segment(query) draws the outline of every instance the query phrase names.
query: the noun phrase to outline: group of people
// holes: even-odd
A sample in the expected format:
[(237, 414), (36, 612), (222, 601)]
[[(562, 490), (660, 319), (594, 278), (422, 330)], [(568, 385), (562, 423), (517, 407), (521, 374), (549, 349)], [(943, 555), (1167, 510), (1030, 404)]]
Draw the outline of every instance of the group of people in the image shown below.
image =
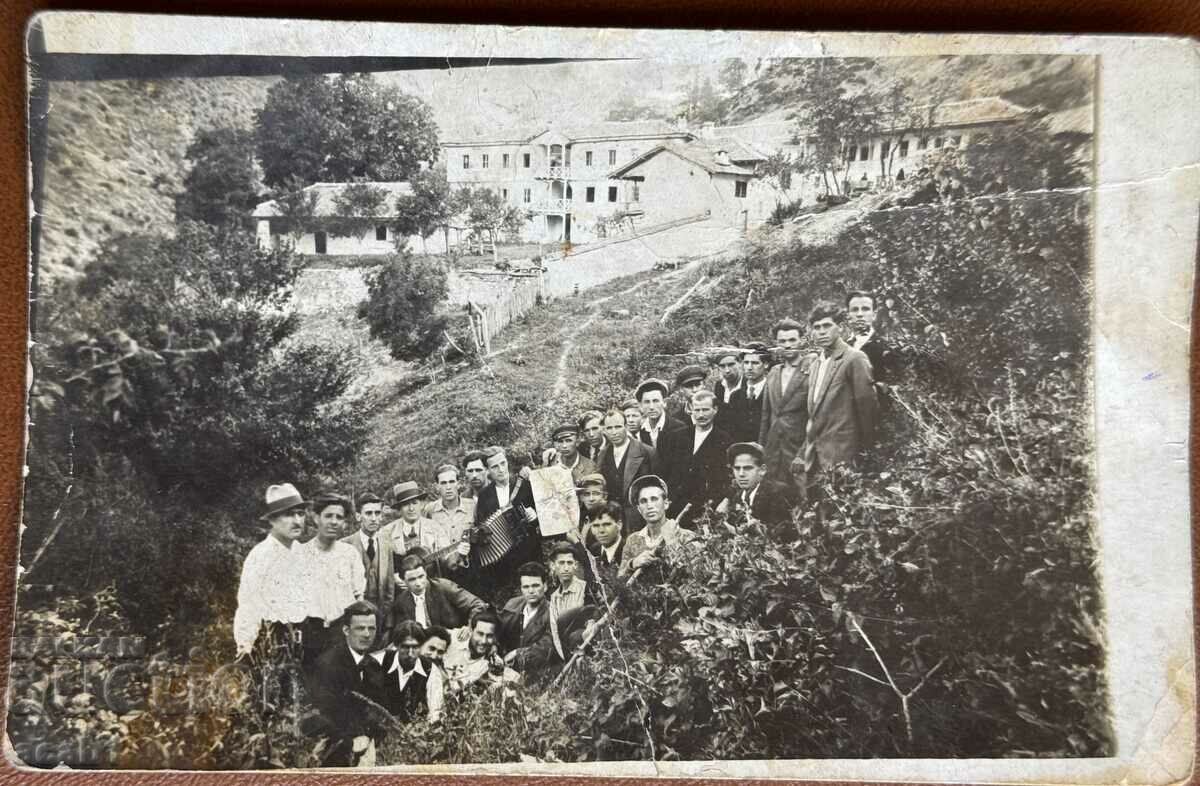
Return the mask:
[[(694, 364), (679, 370), (673, 388), (660, 378), (643, 380), (630, 399), (606, 410), (589, 411), (549, 433), (541, 464), (569, 471), (578, 496), (578, 527), (543, 538), (529, 466), (514, 472), (504, 448), (491, 446), (435, 468), (432, 501), (413, 479), (398, 483), (384, 496), (366, 492), (355, 500), (331, 491), (306, 501), (292, 483), (272, 486), (265, 492), (267, 537), (250, 551), (243, 566), (233, 633), (240, 658), (283, 648), (296, 657), (317, 719), (312, 728), (329, 740), (327, 765), (369, 762), (386, 713), (396, 720), (439, 719), (449, 695), (466, 696), (552, 675), (596, 634), (617, 588), (703, 541), (696, 524), (702, 515), (720, 516), (735, 527), (755, 525), (777, 540), (795, 539), (794, 505), (816, 494), (822, 472), (857, 457), (875, 438), (880, 406), (892, 369), (891, 348), (874, 332), (875, 297), (854, 291), (843, 307), (819, 303), (805, 324), (785, 318), (773, 326), (774, 351), (759, 342), (711, 354), (718, 378), (707, 388), (708, 369)], [(316, 536), (302, 542), (310, 511)]]

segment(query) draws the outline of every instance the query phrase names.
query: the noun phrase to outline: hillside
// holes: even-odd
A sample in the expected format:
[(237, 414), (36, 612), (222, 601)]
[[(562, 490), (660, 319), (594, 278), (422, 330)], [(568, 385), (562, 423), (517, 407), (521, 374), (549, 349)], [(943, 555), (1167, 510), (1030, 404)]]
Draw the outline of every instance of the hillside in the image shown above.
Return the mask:
[[(1023, 106), (1055, 111), (1087, 105), (1093, 101), (1094, 61), (1088, 57), (1030, 55), (1021, 57), (990, 56), (945, 56), (857, 60), (858, 75), (867, 85), (880, 85), (899, 79), (911, 80), (913, 94), (919, 100), (951, 101), (999, 95)], [(729, 102), (725, 120), (729, 124), (765, 119), (791, 119), (796, 106), (802, 102), (801, 85), (808, 59), (786, 59), (763, 64)]]
[(84, 265), (103, 240), (119, 232), (165, 229), (173, 222), (174, 200), (185, 172), (184, 154), (196, 130), (226, 124), (249, 126), (273, 79), (267, 78), (218, 78), (189, 80), (179, 79), (146, 81), (58, 82), (50, 86), (41, 253), (42, 280), (57, 278)]

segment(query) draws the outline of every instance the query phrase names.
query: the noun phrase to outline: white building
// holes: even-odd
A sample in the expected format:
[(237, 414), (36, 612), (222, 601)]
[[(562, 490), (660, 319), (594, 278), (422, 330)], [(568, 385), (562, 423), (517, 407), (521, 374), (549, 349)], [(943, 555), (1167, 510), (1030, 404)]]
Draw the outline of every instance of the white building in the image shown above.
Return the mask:
[[(412, 195), (411, 186), (406, 182), (370, 182), (362, 184), (386, 191), (385, 210), (377, 219), (377, 223), (360, 238), (337, 236), (325, 231), (311, 231), (301, 234), (297, 240), (283, 231), (280, 220), (281, 213), (278, 204), (273, 200), (258, 204), (252, 214), (256, 221), (256, 234), (261, 247), (277, 245), (284, 238), (295, 242), (295, 252), (305, 255), (376, 255), (396, 252), (395, 232), (391, 225), (395, 218), (396, 197)], [(336, 217), (336, 198), (350, 183), (316, 183), (305, 188), (302, 193), (317, 193), (314, 215), (318, 218)], [(444, 251), (442, 233), (435, 233), (427, 242), (431, 254)], [(417, 250), (422, 249), (421, 237), (413, 237), (408, 239), (410, 248)]]
[(687, 142), (697, 135), (663, 120), (619, 122), (612, 121), (571, 128), (546, 127), (527, 132), (507, 132), (483, 139), (443, 141), (448, 181), (453, 191), (463, 187), (492, 189), (513, 205), (528, 211), (530, 216), (525, 236), (545, 242), (585, 242), (599, 236), (597, 225), (615, 216), (640, 215), (635, 193), (625, 191), (625, 182), (613, 176), (612, 172), (654, 148), (669, 142)]

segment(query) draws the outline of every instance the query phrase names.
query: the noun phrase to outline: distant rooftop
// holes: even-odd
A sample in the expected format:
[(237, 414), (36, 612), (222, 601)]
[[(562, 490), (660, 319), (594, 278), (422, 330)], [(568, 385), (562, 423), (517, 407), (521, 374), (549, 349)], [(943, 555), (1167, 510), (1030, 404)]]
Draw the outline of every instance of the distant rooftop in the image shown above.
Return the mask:
[(630, 139), (652, 137), (675, 137), (683, 139), (694, 137), (694, 133), (663, 120), (640, 120), (636, 121), (604, 121), (578, 126), (558, 126), (547, 124), (534, 128), (508, 129), (491, 134), (469, 138), (448, 140), (442, 143), (447, 146), (489, 144), (525, 144), (546, 132), (554, 132), (563, 136), (570, 142)]
[[(412, 195), (413, 191), (409, 183), (401, 181), (376, 181), (361, 183), (316, 183), (302, 189), (302, 193), (317, 192), (318, 196), (315, 213), (319, 217), (335, 216), (335, 198), (347, 187), (353, 185), (366, 185), (383, 189), (388, 195), (385, 204), (387, 211), (384, 216), (392, 215), (396, 198), (402, 195), (407, 196)], [(251, 215), (256, 218), (279, 217), (281, 213), (275, 200), (270, 200), (257, 205)]]
[(710, 142), (703, 143), (691, 141), (683, 143), (670, 142), (659, 145), (644, 153), (623, 166), (609, 173), (609, 178), (620, 178), (644, 162), (661, 153), (670, 153), (713, 174), (723, 174), (738, 175), (750, 177), (754, 175), (753, 169), (739, 165), (730, 154), (730, 163), (724, 164), (717, 161), (717, 153), (723, 149), (729, 152), (725, 147), (715, 146)]
[[(933, 126), (953, 126), (1016, 120), (1030, 111), (1026, 108), (996, 96), (941, 103), (935, 106), (933, 116)], [(918, 109), (923, 112), (928, 111), (930, 104)]]

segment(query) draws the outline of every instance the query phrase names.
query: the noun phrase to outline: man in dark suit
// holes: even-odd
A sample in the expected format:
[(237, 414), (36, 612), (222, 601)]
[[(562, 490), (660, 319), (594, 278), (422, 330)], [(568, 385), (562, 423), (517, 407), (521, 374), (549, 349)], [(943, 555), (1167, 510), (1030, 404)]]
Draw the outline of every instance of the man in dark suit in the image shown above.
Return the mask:
[(795, 485), (792, 464), (803, 448), (808, 415), (807, 372), (811, 357), (806, 357), (801, 347), (804, 326), (792, 319), (783, 319), (774, 326), (773, 333), (782, 353), (783, 362), (767, 374), (758, 442), (764, 446), (768, 477), (777, 482)]
[[(672, 503), (666, 514), (681, 526), (689, 527), (704, 510), (706, 505), (716, 505), (722, 498), (727, 485), (726, 448), (733, 441), (729, 434), (713, 425), (719, 413), (715, 395), (709, 391), (701, 389), (693, 393), (689, 405), (689, 413), (692, 423), (670, 446), (673, 452), (664, 462), (666, 474), (664, 478), (673, 492)], [(687, 512), (683, 512), (684, 506), (689, 506)]]
[(329, 737), (330, 743), (323, 763), (327, 766), (354, 766), (373, 746), (373, 741), (381, 735), (382, 728), (364, 697), (379, 705), (383, 699), (383, 672), (379, 661), (369, 654), (376, 637), (377, 609), (367, 601), (358, 601), (346, 608), (342, 630), (344, 642), (330, 647), (316, 660), (308, 681), (308, 693), (320, 716), (321, 723), (314, 731), (317, 735)]
[(895, 358), (891, 347), (875, 330), (876, 315), (874, 294), (862, 291), (855, 291), (848, 294), (846, 299), (847, 317), (847, 330), (844, 339), (849, 346), (866, 354), (871, 363), (872, 372), (877, 392), (880, 396), (886, 395), (893, 380), (892, 376)]
[(415, 622), (405, 621), (397, 625), (392, 641), (395, 648), (386, 652), (382, 664), (383, 678), (382, 706), (397, 719), (404, 722), (425, 718), (432, 722), (440, 717), (444, 703), (444, 683), (440, 669), (431, 663), (428, 668), (419, 654), (422, 641), (425, 637), (425, 630)]
[(667, 415), (686, 424), (688, 419), (687, 410), (692, 394), (703, 388), (708, 374), (707, 369), (699, 365), (689, 364), (678, 371), (675, 380), (675, 391), (669, 397), (666, 404)]
[[(638, 476), (661, 473), (659, 453), (642, 441), (631, 439), (626, 428), (624, 416), (620, 410), (612, 409), (605, 414), (604, 421), (605, 435), (609, 443), (601, 454), (599, 464), (601, 474), (605, 477), (609, 499), (627, 500), (629, 487)], [(625, 534), (639, 527), (641, 519), (635, 507), (627, 506), (625, 517)]]
[(379, 642), (388, 642), (393, 625), (392, 608), (395, 597), (395, 576), (393, 564), (394, 547), (391, 535), (393, 529), (383, 527), (383, 499), (368, 491), (359, 497), (357, 506), (360, 530), (341, 539), (356, 548), (362, 560), (366, 576), (366, 587), (363, 598), (376, 606), (382, 615), (377, 636)]
[(712, 387), (718, 407), (718, 412), (715, 426), (736, 438), (743, 420), (746, 401), (744, 380), (740, 352), (731, 350), (716, 352), (710, 359), (710, 363), (718, 370), (719, 377)]
[(670, 438), (687, 427), (684, 423), (667, 415), (665, 407), (665, 400), (669, 392), (668, 384), (658, 379), (647, 379), (637, 386), (635, 397), (642, 406), (643, 419), (638, 434), (639, 441), (660, 453), (667, 449)]
[(448, 579), (428, 578), (422, 555), (410, 554), (401, 560), (398, 571), (405, 588), (396, 595), (394, 616), (398, 623), (404, 621), (415, 621), (423, 627), (438, 626), (451, 629), (461, 628), (466, 625), (472, 614), (487, 608), (487, 603)]
[(737, 526), (744, 524), (751, 520), (760, 522), (770, 536), (781, 542), (795, 540), (796, 532), (792, 524), (792, 509), (796, 500), (791, 487), (767, 480), (764, 459), (765, 451), (759, 443), (734, 443), (728, 448), (726, 455), (734, 482), (733, 489), (721, 506), (729, 522)]
[(549, 580), (548, 570), (539, 562), (529, 562), (518, 568), (521, 594), (507, 602), (500, 613), (500, 626), (497, 632), (499, 641), (506, 651), (504, 662), (519, 672), (542, 668), (565, 659), (556, 619), (552, 619), (551, 607), (546, 597)]
[(485, 567), (478, 564), (478, 551), (472, 546), (469, 571), (479, 583), (474, 588), (490, 599), (497, 589), (504, 589), (510, 582), (515, 567), (528, 560), (540, 558), (541, 551), (535, 503), (530, 483), (519, 476), (513, 481), (504, 449), (494, 446), (486, 449), (486, 464), (490, 483), (479, 493), (475, 513), (475, 525), (481, 525), (496, 512), (510, 506), (512, 507), (505, 515), (518, 539), (506, 555), (493, 565)]
[(817, 304), (809, 317), (814, 338), (822, 351), (821, 358), (810, 366), (807, 401), (809, 416), (803, 452), (795, 461), (803, 468), (806, 491), (812, 490), (819, 481), (819, 475), (839, 463), (854, 461), (859, 453), (873, 444), (878, 422), (878, 407), (870, 362), (866, 355), (849, 347), (841, 337), (845, 317), (843, 312), (834, 304)]
[(624, 515), (624, 508), (617, 501), (608, 501), (601, 513), (593, 519), (591, 531), (595, 539), (589, 548), (591, 563), (595, 570), (595, 575), (598, 580), (610, 585), (615, 581), (622, 557), (625, 539), (621, 532)]
[(768, 348), (760, 342), (749, 342), (740, 357), (743, 371), (743, 382), (741, 394), (741, 420), (730, 433), (735, 440), (751, 442), (759, 440), (763, 406), (766, 395), (766, 377), (769, 369), (770, 355)]

